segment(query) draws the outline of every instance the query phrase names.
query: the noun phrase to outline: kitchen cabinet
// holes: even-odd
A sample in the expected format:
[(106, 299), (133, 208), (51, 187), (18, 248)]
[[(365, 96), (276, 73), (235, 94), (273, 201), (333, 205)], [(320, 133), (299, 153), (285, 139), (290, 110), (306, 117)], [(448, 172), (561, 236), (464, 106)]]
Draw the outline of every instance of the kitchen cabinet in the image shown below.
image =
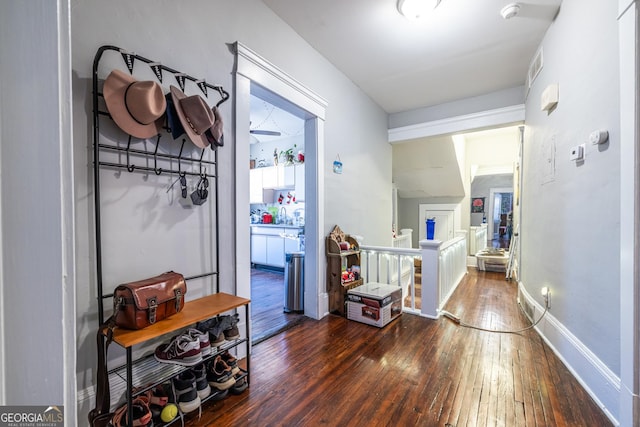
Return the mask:
[(278, 235), (279, 236), (267, 236), (266, 243), (266, 249), (267, 253), (266, 260), (266, 264), (277, 267), (284, 267), (285, 263), (284, 246), (284, 238)]
[(264, 170), (269, 168), (259, 168), (255, 169), (250, 169), (250, 190), (249, 195), (251, 204), (260, 203), (272, 203), (274, 200), (274, 193), (273, 189), (264, 189), (263, 182)]
[(288, 166), (280, 165), (277, 167), (281, 169), (278, 171), (279, 179), (279, 183), (284, 187), (289, 188), (293, 188), (295, 185), (295, 166)]
[[(266, 167), (250, 169), (250, 199), (252, 199), (251, 194), (254, 195), (253, 199), (258, 200), (263, 196), (258, 191), (262, 189), (293, 189), (295, 185), (296, 175), (295, 166), (277, 165), (279, 166)], [(273, 200), (269, 200), (266, 202), (270, 202)]]
[(251, 263), (273, 267), (284, 268), (285, 264), (285, 254), (288, 252), (296, 252), (300, 250), (300, 244), (298, 238), (293, 239), (285, 236), (297, 236), (301, 229), (297, 227), (251, 226)]
[(251, 234), (251, 263), (256, 264), (267, 265), (267, 236), (259, 234)]
[(274, 188), (278, 186), (278, 176), (277, 167), (265, 167), (258, 170), (262, 172), (262, 188)]
[(305, 167), (304, 163), (302, 164), (298, 164), (293, 167), (294, 171), (295, 179), (294, 178), (295, 183), (294, 185), (296, 200), (297, 202), (301, 202), (305, 201)]
[(263, 188), (275, 188), (273, 189), (287, 188), (292, 189), (295, 184), (295, 169), (293, 166), (277, 165), (278, 166), (262, 168), (263, 170), (262, 182)]
[(286, 253), (299, 252), (300, 250), (300, 240), (296, 238), (297, 239), (288, 238), (284, 238), (284, 246), (285, 262), (286, 260)]

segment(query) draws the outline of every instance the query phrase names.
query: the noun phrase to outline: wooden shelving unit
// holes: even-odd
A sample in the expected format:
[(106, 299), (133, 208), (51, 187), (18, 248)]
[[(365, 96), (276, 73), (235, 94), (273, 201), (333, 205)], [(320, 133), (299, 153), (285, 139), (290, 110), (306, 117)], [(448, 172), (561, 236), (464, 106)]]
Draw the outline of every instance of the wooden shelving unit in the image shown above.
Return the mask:
[[(329, 312), (343, 316), (346, 316), (346, 295), (348, 290), (356, 287), (362, 285), (363, 281), (359, 276), (356, 280), (344, 281), (342, 273), (344, 268), (349, 269), (355, 266), (360, 266), (360, 252), (359, 245), (355, 239), (348, 235), (344, 234), (338, 226), (335, 226), (331, 233), (327, 236), (325, 245), (327, 260), (327, 291), (329, 295)], [(348, 249), (341, 249), (341, 244), (348, 244)]]
[(218, 293), (203, 297), (193, 301), (186, 302), (182, 311), (173, 315), (169, 318), (158, 322), (143, 329), (139, 330), (131, 330), (115, 328), (113, 334), (113, 342), (118, 344), (124, 348), (128, 348), (155, 338), (181, 329), (194, 324), (200, 321), (208, 319), (241, 306), (249, 304), (250, 300), (248, 299), (224, 293)]
[[(113, 329), (113, 342), (126, 349), (127, 362), (123, 365), (109, 371), (109, 381), (111, 396), (132, 396), (134, 389), (141, 393), (176, 376), (190, 367), (158, 362), (152, 354), (136, 360), (132, 359), (132, 350), (135, 345), (142, 344), (148, 341), (180, 330), (203, 320), (208, 319), (245, 305), (245, 322), (247, 330), (245, 336), (249, 336), (248, 299), (224, 293), (217, 293), (192, 301), (186, 302), (183, 310), (167, 319), (140, 330), (130, 330), (117, 328)], [(245, 375), (249, 384), (250, 360), (250, 346), (248, 338), (244, 338), (225, 343), (216, 349), (207, 359), (212, 358), (221, 353), (244, 343), (247, 351)], [(123, 402), (114, 402), (111, 406), (116, 407)], [(102, 332), (106, 334), (106, 329)]]

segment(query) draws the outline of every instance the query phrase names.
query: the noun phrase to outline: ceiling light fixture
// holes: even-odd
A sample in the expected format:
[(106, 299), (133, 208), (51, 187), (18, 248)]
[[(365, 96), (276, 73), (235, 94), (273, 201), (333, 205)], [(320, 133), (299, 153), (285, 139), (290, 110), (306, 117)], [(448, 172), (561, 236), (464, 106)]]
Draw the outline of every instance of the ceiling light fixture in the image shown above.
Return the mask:
[(507, 20), (516, 16), (517, 16), (520, 10), (520, 4), (518, 3), (513, 3), (506, 5), (500, 12), (501, 16), (506, 20)]
[(441, 2), (441, 0), (398, 0), (397, 7), (399, 12), (404, 16), (409, 19), (417, 19), (429, 12), (435, 9)]

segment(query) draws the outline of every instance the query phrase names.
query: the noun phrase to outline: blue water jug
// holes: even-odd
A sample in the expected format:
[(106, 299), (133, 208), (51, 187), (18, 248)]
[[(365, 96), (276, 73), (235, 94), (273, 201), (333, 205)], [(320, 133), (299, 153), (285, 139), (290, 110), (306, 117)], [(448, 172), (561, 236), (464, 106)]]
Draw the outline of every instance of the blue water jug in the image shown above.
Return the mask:
[(434, 239), (435, 229), (435, 218), (431, 218), (426, 220), (426, 237), (429, 241)]

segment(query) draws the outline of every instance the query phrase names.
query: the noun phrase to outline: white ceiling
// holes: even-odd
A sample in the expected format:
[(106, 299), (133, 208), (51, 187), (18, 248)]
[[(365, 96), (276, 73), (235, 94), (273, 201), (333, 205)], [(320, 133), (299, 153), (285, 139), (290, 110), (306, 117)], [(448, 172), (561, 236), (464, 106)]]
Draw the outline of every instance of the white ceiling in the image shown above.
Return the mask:
[(276, 132), (281, 135), (251, 134), (250, 143), (265, 142), (294, 137), (304, 134), (304, 120), (297, 116), (286, 111), (282, 107), (286, 101), (270, 100), (266, 100), (257, 96), (252, 94), (250, 98), (250, 131), (259, 131)]
[[(508, 20), (502, 18), (499, 11), (514, 0), (443, 0), (431, 15), (417, 21), (409, 21), (397, 12), (397, 0), (262, 0), (265, 4), (287, 23), (304, 39), (346, 75), (389, 114), (427, 107), (525, 85), (530, 63), (548, 28), (559, 11), (561, 0), (531, 0), (518, 2), (521, 7), (518, 15)], [(405, 142), (393, 147), (393, 179), (401, 197), (464, 197), (464, 187), (451, 135)], [(480, 146), (480, 141), (517, 144), (517, 128), (497, 129), (463, 135), (466, 143)], [(512, 170), (514, 158), (511, 162), (500, 159), (500, 147), (493, 154), (490, 145), (482, 144), (486, 157), (473, 166), (477, 173), (489, 173), (496, 170)], [(251, 126), (258, 125), (258, 119)]]
[(511, 0), (443, 0), (431, 15), (417, 21), (409, 21), (398, 13), (395, 0), (262, 0), (265, 4), (293, 28), (303, 38), (354, 82), (388, 113), (395, 113), (480, 95), (499, 90), (524, 85), (529, 64), (538, 46), (559, 8), (561, 0), (529, 0), (521, 2), (520, 15), (505, 21), (498, 12)]

